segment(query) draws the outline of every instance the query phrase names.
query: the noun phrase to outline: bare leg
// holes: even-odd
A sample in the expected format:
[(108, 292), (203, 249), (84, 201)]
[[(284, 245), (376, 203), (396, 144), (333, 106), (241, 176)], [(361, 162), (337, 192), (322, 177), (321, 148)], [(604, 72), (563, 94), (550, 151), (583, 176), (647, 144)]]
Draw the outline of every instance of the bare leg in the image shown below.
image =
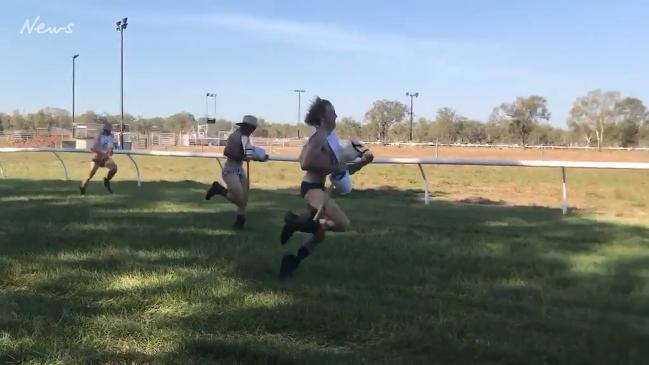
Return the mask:
[(350, 224), (350, 221), (337, 203), (322, 190), (312, 189), (305, 195), (305, 199), (310, 207), (315, 210), (323, 209), (319, 218), (319, 222), (325, 230), (337, 232), (344, 232)]
[[(287, 240), (286, 234), (287, 228), (292, 224), (295, 230), (312, 233), (302, 244), (298, 250), (296, 255), (285, 255), (282, 260), (280, 271), (280, 276), (284, 277), (292, 275), (302, 261), (311, 254), (317, 245), (325, 239), (325, 231), (343, 232), (349, 227), (350, 221), (340, 207), (330, 198), (322, 190), (312, 189), (304, 196), (310, 207), (311, 214), (297, 218), (293, 216), (294, 221), (286, 225), (282, 234), (282, 244)], [(320, 217), (313, 217), (320, 207), (322, 209)]]
[(105, 167), (109, 170), (107, 175), (106, 178), (107, 180), (111, 180), (115, 175), (116, 174), (118, 169), (116, 163), (111, 159), (110, 159), (105, 163)]
[(233, 204), (237, 206), (237, 214), (245, 214), (247, 199), (245, 186), (242, 180), (238, 175), (235, 174), (225, 175), (224, 180), (227, 186), (227, 193), (223, 196), (229, 201)]
[(224, 181), (226, 182), (228, 188), (226, 194), (224, 195), (227, 200), (237, 206), (237, 215), (234, 227), (236, 229), (244, 229), (246, 209), (248, 198), (247, 179), (245, 175), (241, 176), (234, 174), (229, 174), (224, 177)]
[(84, 195), (85, 193), (88, 182), (93, 178), (97, 171), (99, 167), (99, 165), (93, 161), (93, 162), (90, 163), (91, 165), (88, 176), (87, 178), (81, 181), (80, 190), (81, 190), (81, 194)]

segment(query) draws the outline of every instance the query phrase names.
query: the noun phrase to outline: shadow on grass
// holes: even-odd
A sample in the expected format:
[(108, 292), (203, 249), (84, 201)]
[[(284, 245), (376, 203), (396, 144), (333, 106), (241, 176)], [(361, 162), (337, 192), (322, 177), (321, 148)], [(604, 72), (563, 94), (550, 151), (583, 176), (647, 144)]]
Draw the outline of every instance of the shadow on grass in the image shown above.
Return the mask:
[(295, 190), (252, 190), (247, 232), (232, 232), (233, 208), (221, 200), (203, 201), (205, 185), (192, 182), (148, 182), (139, 190), (130, 182), (114, 184), (115, 195), (107, 195), (99, 183), (92, 185), (88, 197), (78, 197), (75, 182), (4, 180), (0, 182), (0, 314), (0, 361), (50, 361), (100, 363), (364, 363), (386, 362), (405, 363), (645, 363), (649, 357), (647, 325), (649, 298), (646, 267), (649, 263), (649, 230), (642, 226), (621, 225), (574, 216), (563, 217), (559, 210), (534, 207), (465, 206), (448, 203), (421, 204), (421, 192), (389, 190), (358, 191), (337, 200), (353, 221), (350, 232), (330, 235), (290, 281), (278, 281), (276, 274), (281, 254), (297, 248), (298, 237), (286, 248), (277, 243), (284, 211), (305, 207)]

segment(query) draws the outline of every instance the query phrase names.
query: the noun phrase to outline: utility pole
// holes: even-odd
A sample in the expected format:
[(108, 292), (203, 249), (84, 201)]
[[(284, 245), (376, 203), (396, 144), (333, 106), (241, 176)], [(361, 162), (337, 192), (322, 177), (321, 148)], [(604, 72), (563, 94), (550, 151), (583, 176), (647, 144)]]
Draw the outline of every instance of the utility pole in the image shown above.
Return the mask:
[(124, 62), (123, 51), (123, 35), (124, 31), (127, 27), (127, 19), (126, 17), (121, 20), (116, 22), (116, 29), (120, 34), (120, 49), (121, 69), (120, 74), (121, 78), (120, 97), (121, 121), (120, 146), (121, 149), (124, 149), (124, 114), (123, 93), (124, 89), (123, 84), (124, 75), (123, 66)]
[(406, 96), (411, 98), (410, 99), (410, 125), (409, 136), (409, 140), (411, 143), (413, 136), (413, 98), (418, 97), (420, 93), (416, 92), (414, 93), (406, 92)]
[(79, 54), (76, 54), (72, 56), (72, 84), (72, 122), (74, 126), (75, 118), (75, 61), (78, 56), (79, 58)]
[(294, 92), (296, 92), (298, 95), (298, 124), (300, 123), (301, 119), (301, 94), (305, 92), (305, 90), (303, 89), (295, 89)]

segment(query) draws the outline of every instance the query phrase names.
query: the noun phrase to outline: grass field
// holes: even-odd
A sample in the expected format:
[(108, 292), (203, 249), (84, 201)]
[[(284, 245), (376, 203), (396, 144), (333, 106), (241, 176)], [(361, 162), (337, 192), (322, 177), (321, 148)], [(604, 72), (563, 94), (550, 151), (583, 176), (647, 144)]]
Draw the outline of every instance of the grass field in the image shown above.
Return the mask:
[[(456, 203), (477, 201), (502, 206), (538, 206), (559, 209), (562, 198), (560, 169), (541, 168), (435, 166), (424, 166), (433, 200)], [(649, 222), (649, 171), (567, 169), (570, 207), (582, 216), (620, 220), (638, 223)], [(209, 184), (220, 175), (220, 168), (215, 160), (198, 158), (144, 157), (136, 157), (146, 186), (148, 181), (193, 181)], [(354, 186), (359, 189), (379, 189), (388, 188), (418, 192), (423, 200), (423, 183), (418, 167), (411, 165), (370, 165), (360, 173), (354, 176)], [(63, 179), (63, 168), (51, 153), (0, 154), (0, 162), (10, 178), (23, 179)], [(253, 187), (264, 189), (296, 189), (302, 176), (297, 163), (271, 163), (253, 163), (251, 175)], [(70, 170), (71, 188), (87, 173), (89, 154), (61, 154)], [(136, 179), (135, 169), (126, 156), (115, 156), (120, 169), (115, 181), (132, 181)], [(595, 159), (590, 155), (581, 153), (578, 157), (584, 160)], [(491, 156), (497, 158), (516, 159), (515, 155)], [(642, 161), (628, 156), (620, 160)], [(379, 151), (378, 155), (385, 155), (386, 151)]]
[[(219, 171), (215, 161), (196, 159), (140, 158), (145, 182), (138, 190), (129, 160), (118, 158), (121, 170), (112, 195), (107, 194), (96, 178), (85, 197), (78, 196), (77, 182), (64, 182), (58, 162), (46, 154), (0, 155), (9, 178), (0, 181), (0, 363), (72, 364), (243, 363), (343, 363), (646, 364), (649, 360), (649, 274), (648, 173), (618, 171), (569, 171), (571, 198), (576, 207), (568, 217), (560, 215), (560, 172), (548, 169), (428, 168), (434, 196), (431, 206), (421, 204), (421, 184), (416, 167), (372, 166), (354, 178), (361, 189), (338, 201), (353, 221), (350, 232), (331, 235), (290, 281), (278, 281), (277, 272), (282, 253), (296, 250), (297, 238), (286, 248), (277, 242), (283, 213), (288, 209), (303, 209), (296, 190), (300, 171), (292, 164), (254, 165), (248, 231), (232, 232), (233, 208), (220, 201), (203, 201), (206, 185)], [(72, 177), (75, 181), (85, 172), (87, 156), (67, 155)], [(499, 204), (483, 206), (457, 202), (476, 196)]]

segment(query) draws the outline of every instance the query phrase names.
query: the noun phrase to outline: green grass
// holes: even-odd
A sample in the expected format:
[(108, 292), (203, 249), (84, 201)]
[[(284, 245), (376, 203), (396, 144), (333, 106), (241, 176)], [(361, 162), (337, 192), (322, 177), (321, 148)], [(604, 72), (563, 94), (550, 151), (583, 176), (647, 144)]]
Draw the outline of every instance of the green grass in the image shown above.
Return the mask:
[[(538, 168), (436, 166), (424, 166), (435, 201), (454, 201), (479, 198), (514, 206), (540, 206), (557, 209), (562, 205), (561, 169)], [(649, 223), (649, 171), (600, 170), (568, 169), (568, 191), (570, 207), (579, 211), (580, 215), (639, 223)], [(141, 157), (136, 156), (144, 181), (195, 181), (208, 184), (221, 174), (217, 161), (210, 159), (162, 157)], [(413, 165), (370, 165), (354, 177), (354, 187), (362, 189), (390, 188), (423, 192), (423, 182), (418, 168)], [(0, 162), (10, 178), (25, 179), (63, 179), (63, 171), (60, 164), (51, 153), (0, 153)], [(297, 163), (252, 163), (252, 186), (262, 189), (296, 188), (302, 174)], [(72, 180), (80, 180), (87, 172), (90, 154), (65, 153), (61, 155), (66, 162)], [(133, 181), (136, 177), (135, 170), (127, 157), (114, 156), (120, 168), (116, 181)]]
[[(222, 201), (203, 201), (206, 183), (216, 170), (205, 170), (205, 160), (160, 159), (146, 167), (145, 172), (158, 178), (180, 175), (180, 181), (148, 181), (138, 190), (121, 162), (121, 181), (114, 183), (115, 195), (107, 195), (98, 181), (91, 183), (88, 197), (78, 197), (77, 183), (60, 181), (61, 173), (55, 166), (31, 170), (29, 179), (16, 179), (21, 161), (6, 163), (6, 156), (0, 156), (9, 167), (10, 179), (0, 180), (0, 363), (68, 364), (249, 363), (355, 363), (634, 364), (649, 362), (649, 225), (590, 218), (579, 211), (565, 218), (556, 208), (517, 206), (486, 207), (462, 205), (436, 200), (429, 207), (421, 204), (421, 192), (405, 184), (402, 189), (360, 190), (338, 200), (353, 222), (349, 233), (331, 234), (290, 281), (277, 279), (279, 260), (286, 250), (296, 251), (299, 236), (284, 248), (277, 242), (283, 213), (288, 209), (301, 210), (304, 205), (293, 186), (297, 181), (274, 183), (273, 172), (294, 179), (298, 172), (286, 167), (252, 177), (259, 187), (276, 183), (281, 189), (255, 189), (252, 193), (247, 232), (232, 232), (233, 208)], [(82, 173), (80, 160), (71, 172), (76, 180)], [(377, 169), (368, 171), (362, 179), (386, 173)], [(192, 173), (199, 182), (181, 180)]]

